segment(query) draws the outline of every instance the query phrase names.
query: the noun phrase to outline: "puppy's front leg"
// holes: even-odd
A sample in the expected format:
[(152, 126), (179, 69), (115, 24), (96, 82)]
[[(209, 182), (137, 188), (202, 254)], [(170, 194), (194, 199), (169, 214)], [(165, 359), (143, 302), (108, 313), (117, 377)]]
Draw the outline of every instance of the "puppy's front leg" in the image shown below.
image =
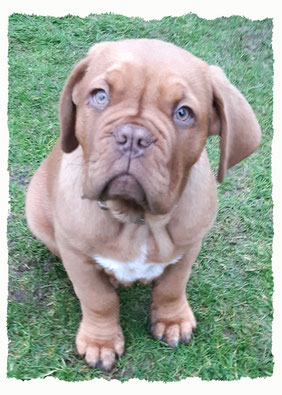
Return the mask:
[(191, 268), (201, 248), (201, 241), (192, 245), (189, 250), (178, 263), (168, 266), (162, 276), (155, 281), (152, 292), (151, 317), (151, 329), (153, 336), (166, 342), (169, 346), (174, 347), (181, 342), (188, 344), (190, 341), (191, 335), (196, 326), (196, 320), (187, 300), (185, 291), (187, 282), (190, 276)]
[(98, 270), (94, 262), (88, 258), (68, 248), (60, 247), (60, 253), (65, 267), (69, 277), (73, 284), (76, 293), (80, 301), (82, 312), (82, 320), (76, 338), (76, 345), (78, 353), (82, 356), (84, 355), (87, 363), (94, 368), (98, 367), (107, 371), (111, 369), (117, 357), (122, 356), (124, 349), (124, 340), (122, 330), (119, 323), (119, 303), (117, 294), (108, 277), (103, 270)]

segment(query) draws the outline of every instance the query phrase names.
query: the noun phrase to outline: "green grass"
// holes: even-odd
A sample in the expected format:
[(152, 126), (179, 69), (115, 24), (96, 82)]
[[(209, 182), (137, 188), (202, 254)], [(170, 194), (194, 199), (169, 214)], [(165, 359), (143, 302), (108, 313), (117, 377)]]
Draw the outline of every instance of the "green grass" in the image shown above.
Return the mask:
[[(10, 141), (9, 161), (10, 179), (10, 212), (8, 224), (9, 254), (9, 291), (8, 320), (9, 350), (7, 374), (9, 378), (28, 379), (50, 376), (69, 381), (89, 380), (98, 377), (125, 381), (133, 377), (150, 381), (176, 381), (190, 377), (199, 377), (205, 380), (231, 380), (246, 377), (254, 378), (271, 376), (273, 371), (273, 359), (271, 351), (272, 303), (273, 282), (271, 264), (273, 230), (272, 226), (271, 169), (273, 56), (271, 44), (272, 36), (272, 20), (253, 21), (240, 17), (221, 18), (213, 20), (203, 20), (192, 14), (176, 18), (168, 17), (158, 21), (148, 21), (111, 14), (90, 16), (84, 19), (71, 16), (60, 18), (12, 14), (9, 24), (9, 119)], [(206, 238), (187, 287), (187, 294), (197, 319), (198, 327), (190, 345), (171, 349), (161, 342), (153, 339), (149, 333), (149, 317), (150, 287), (139, 284), (120, 290), (121, 312), (121, 324), (126, 338), (126, 352), (111, 372), (107, 374), (90, 368), (76, 356), (74, 341), (80, 318), (79, 303), (60, 261), (39, 242), (35, 240), (27, 228), (24, 212), (24, 198), (27, 185), (33, 173), (52, 147), (58, 135), (58, 102), (61, 90), (74, 63), (83, 57), (92, 43), (107, 40), (116, 40), (136, 37), (159, 38), (182, 46), (211, 64), (221, 65), (230, 79), (245, 95), (254, 109), (262, 129), (263, 137), (262, 144), (256, 153), (229, 171), (224, 183), (219, 186), (219, 211), (215, 226)], [(211, 138), (207, 144), (214, 172), (217, 168), (218, 138)]]

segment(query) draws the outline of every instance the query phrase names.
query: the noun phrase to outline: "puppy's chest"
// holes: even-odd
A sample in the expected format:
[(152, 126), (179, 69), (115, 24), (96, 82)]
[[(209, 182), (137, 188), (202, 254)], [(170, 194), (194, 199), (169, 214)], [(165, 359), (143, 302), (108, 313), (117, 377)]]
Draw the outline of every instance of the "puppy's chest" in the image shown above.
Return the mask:
[(174, 264), (182, 257), (182, 252), (169, 239), (164, 237), (164, 231), (153, 232), (145, 225), (133, 229), (130, 225), (114, 239), (109, 239), (97, 244), (95, 250), (92, 251), (91, 256), (96, 263), (108, 273), (114, 276), (120, 283), (130, 283), (137, 281), (148, 282), (160, 276), (164, 271), (167, 266)]
[(123, 283), (131, 283), (137, 281), (148, 282), (158, 277), (162, 274), (166, 267), (172, 264), (176, 263), (181, 259), (182, 255), (178, 255), (170, 260), (163, 262), (154, 262), (150, 260), (150, 257), (148, 257), (147, 245), (144, 243), (141, 247), (138, 255), (134, 259), (128, 260), (124, 260), (116, 259), (104, 256), (100, 254), (93, 254), (92, 257), (98, 264), (101, 267), (109, 274), (114, 276), (118, 282)]
[(172, 245), (164, 240), (156, 240), (152, 237), (148, 237), (145, 232), (140, 234), (136, 231), (131, 233), (130, 231), (119, 235), (111, 229), (105, 230), (98, 226), (94, 228), (81, 229), (81, 231), (72, 232), (70, 238), (66, 232), (65, 237), (73, 241), (78, 249), (87, 254), (89, 258), (98, 264), (100, 268), (104, 269), (106, 273), (114, 277), (119, 283), (128, 284), (138, 281), (146, 283), (162, 275), (166, 267), (177, 263), (182, 258), (182, 251)]

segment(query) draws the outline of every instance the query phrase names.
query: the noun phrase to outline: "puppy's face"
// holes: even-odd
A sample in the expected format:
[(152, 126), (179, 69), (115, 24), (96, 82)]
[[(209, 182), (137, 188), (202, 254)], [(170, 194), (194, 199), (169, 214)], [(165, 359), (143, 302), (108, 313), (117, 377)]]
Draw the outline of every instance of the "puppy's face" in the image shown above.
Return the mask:
[(80, 66), (80, 75), (72, 87), (71, 99), (75, 106), (75, 136), (83, 151), (83, 191), (86, 198), (106, 201), (118, 201), (132, 209), (148, 211), (153, 214), (164, 214), (170, 211), (180, 196), (186, 183), (189, 170), (199, 157), (207, 140), (212, 104), (212, 95), (206, 63), (187, 52), (170, 44), (153, 40), (132, 40), (115, 43), (105, 43), (94, 46)]

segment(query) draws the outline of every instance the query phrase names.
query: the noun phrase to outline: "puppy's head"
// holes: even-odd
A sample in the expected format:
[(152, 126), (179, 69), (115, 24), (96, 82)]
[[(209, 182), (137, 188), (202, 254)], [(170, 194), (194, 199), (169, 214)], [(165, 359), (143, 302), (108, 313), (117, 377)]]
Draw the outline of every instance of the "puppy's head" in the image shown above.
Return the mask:
[(226, 170), (253, 152), (259, 144), (260, 138), (259, 126), (250, 107), (239, 91), (231, 85), (221, 70), (214, 66), (210, 66), (186, 51), (171, 44), (156, 40), (143, 39), (101, 43), (91, 47), (86, 58), (77, 64), (66, 83), (60, 102), (60, 113), (62, 148), (64, 152), (72, 152), (80, 145), (83, 152), (83, 187), (84, 197), (116, 204), (115, 212), (128, 210), (132, 213), (148, 211), (154, 214), (165, 214), (171, 210), (179, 198), (186, 184), (190, 169), (199, 158), (209, 134), (221, 134), (221, 155), (218, 179), (222, 182)]

